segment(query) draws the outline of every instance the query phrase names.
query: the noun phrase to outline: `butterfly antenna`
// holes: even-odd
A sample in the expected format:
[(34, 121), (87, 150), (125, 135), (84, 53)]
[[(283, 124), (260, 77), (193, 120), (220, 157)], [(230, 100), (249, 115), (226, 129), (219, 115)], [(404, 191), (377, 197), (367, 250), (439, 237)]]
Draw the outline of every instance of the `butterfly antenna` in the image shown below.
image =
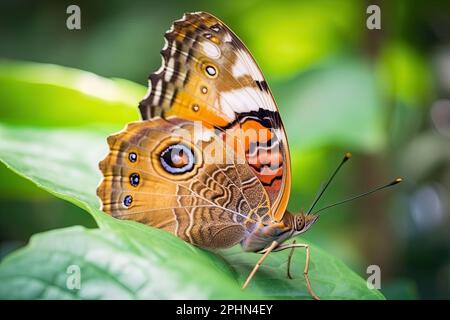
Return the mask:
[(362, 197), (367, 196), (371, 194), (384, 189), (395, 185), (403, 181), (402, 178), (398, 178), (393, 181), (385, 185), (376, 188), (370, 191), (357, 195), (339, 202), (326, 206), (314, 212), (314, 214), (316, 214), (327, 209), (355, 200)]
[(345, 162), (347, 162), (351, 157), (351, 153), (347, 152), (341, 162), (330, 177), (327, 182), (323, 187), (316, 197), (306, 214), (310, 214), (330, 184)]

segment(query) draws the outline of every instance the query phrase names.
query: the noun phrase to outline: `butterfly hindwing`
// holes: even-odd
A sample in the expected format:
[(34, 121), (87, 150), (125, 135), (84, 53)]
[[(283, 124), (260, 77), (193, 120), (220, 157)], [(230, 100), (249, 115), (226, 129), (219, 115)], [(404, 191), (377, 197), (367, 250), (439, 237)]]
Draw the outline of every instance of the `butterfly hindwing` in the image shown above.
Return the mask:
[(263, 218), (268, 218), (269, 208), (269, 200), (264, 188), (245, 162), (240, 159), (211, 129), (203, 128), (196, 130), (193, 122), (173, 118), (169, 121), (159, 118), (129, 124), (125, 130), (108, 138), (109, 153), (100, 165), (104, 178), (97, 191), (103, 205), (102, 210), (117, 218), (134, 220), (152, 226), (164, 229), (193, 244), (208, 248), (214, 248), (231, 246), (239, 242), (244, 238), (247, 224)]

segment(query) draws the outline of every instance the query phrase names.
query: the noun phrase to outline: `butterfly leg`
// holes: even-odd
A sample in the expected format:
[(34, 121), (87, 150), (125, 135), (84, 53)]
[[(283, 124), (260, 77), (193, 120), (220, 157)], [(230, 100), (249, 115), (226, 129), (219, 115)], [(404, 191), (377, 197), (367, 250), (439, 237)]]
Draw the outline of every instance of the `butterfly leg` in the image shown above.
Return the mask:
[[(287, 266), (287, 276), (289, 279), (293, 279), (293, 278), (290, 271), (291, 270), (291, 266), (292, 258), (295, 248), (296, 247), (292, 247), (288, 257)], [(296, 243), (296, 240), (295, 240), (291, 243), (294, 244)]]
[[(271, 250), (275, 252), (284, 250), (289, 249), (293, 249), (298, 247), (303, 248), (305, 248), (306, 252), (306, 258), (304, 272), (304, 276), (309, 294), (316, 300), (320, 300), (320, 299), (315, 293), (312, 288), (308, 273), (309, 273), (310, 253), (310, 249), (308, 244), (304, 244), (292, 243), (290, 244), (282, 245), (273, 250)], [(290, 254), (291, 256), (292, 254), (292, 250)]]
[(276, 241), (273, 241), (271, 245), (267, 248), (261, 251), (261, 253), (265, 253), (263, 255), (258, 261), (247, 278), (243, 285), (242, 289), (245, 289), (248, 285), (256, 272), (267, 257), (273, 250), (275, 248), (280, 244)]

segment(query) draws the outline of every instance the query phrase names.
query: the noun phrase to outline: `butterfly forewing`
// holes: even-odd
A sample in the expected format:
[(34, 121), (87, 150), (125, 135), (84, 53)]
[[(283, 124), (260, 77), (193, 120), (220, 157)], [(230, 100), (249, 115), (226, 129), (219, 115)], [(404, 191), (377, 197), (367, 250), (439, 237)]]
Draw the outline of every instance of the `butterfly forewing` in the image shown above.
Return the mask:
[(180, 20), (176, 21), (165, 35), (166, 43), (162, 51), (163, 64), (158, 71), (149, 76), (149, 92), (140, 105), (140, 109), (143, 120), (158, 117), (168, 118), (174, 116), (189, 120), (201, 120), (205, 126), (212, 128), (239, 154), (244, 155), (254, 174), (258, 178), (268, 194), (271, 204), (271, 214), (279, 221), (286, 209), (290, 188), (290, 163), (288, 146), (285, 133), (275, 101), (258, 65), (241, 41), (225, 24), (215, 17), (207, 13), (188, 13)]

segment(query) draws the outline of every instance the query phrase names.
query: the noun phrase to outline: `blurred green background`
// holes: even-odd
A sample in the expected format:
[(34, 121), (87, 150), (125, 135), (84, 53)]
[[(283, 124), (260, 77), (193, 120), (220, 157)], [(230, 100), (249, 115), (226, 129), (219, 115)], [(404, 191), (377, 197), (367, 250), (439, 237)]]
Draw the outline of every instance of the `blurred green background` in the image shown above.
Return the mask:
[[(65, 127), (114, 125), (114, 130), (121, 129), (128, 121), (138, 118), (137, 109), (127, 112), (112, 103), (109, 109), (93, 108), (96, 102), (61, 91), (57, 97), (51, 89), (58, 80), (58, 69), (54, 66), (29, 64), (23, 62), (49, 63), (89, 71), (104, 77), (121, 78), (138, 96), (142, 92), (131, 81), (145, 86), (148, 75), (159, 67), (163, 35), (173, 21), (189, 11), (207, 11), (217, 16), (234, 30), (254, 55), (271, 86), (287, 130), (292, 155), (293, 187), (289, 208), (294, 212), (309, 206), (320, 184), (338, 163), (344, 152), (351, 151), (354, 157), (342, 171), (321, 202), (322, 206), (389, 181), (400, 175), (406, 181), (397, 187), (328, 211), (305, 237), (340, 258), (364, 277), (368, 265), (380, 265), (382, 273), (381, 291), (391, 299), (450, 298), (450, 2), (433, 0), (420, 2), (400, 1), (216, 1), (10, 1), (2, 0), (0, 6), (0, 122), (20, 125)], [(0, 257), (23, 245), (34, 233), (77, 224), (94, 227), (93, 219), (81, 209), (48, 194), (0, 165)], [(366, 9), (371, 3), (381, 6), (382, 30), (368, 30)], [(68, 30), (66, 9), (72, 3), (81, 7), (81, 30)], [(28, 87), (21, 82), (25, 77), (30, 83), (44, 81), (46, 85)], [(115, 98), (130, 103), (131, 98), (116, 92)], [(9, 108), (11, 100), (25, 107)], [(98, 96), (111, 94), (107, 87)]]

